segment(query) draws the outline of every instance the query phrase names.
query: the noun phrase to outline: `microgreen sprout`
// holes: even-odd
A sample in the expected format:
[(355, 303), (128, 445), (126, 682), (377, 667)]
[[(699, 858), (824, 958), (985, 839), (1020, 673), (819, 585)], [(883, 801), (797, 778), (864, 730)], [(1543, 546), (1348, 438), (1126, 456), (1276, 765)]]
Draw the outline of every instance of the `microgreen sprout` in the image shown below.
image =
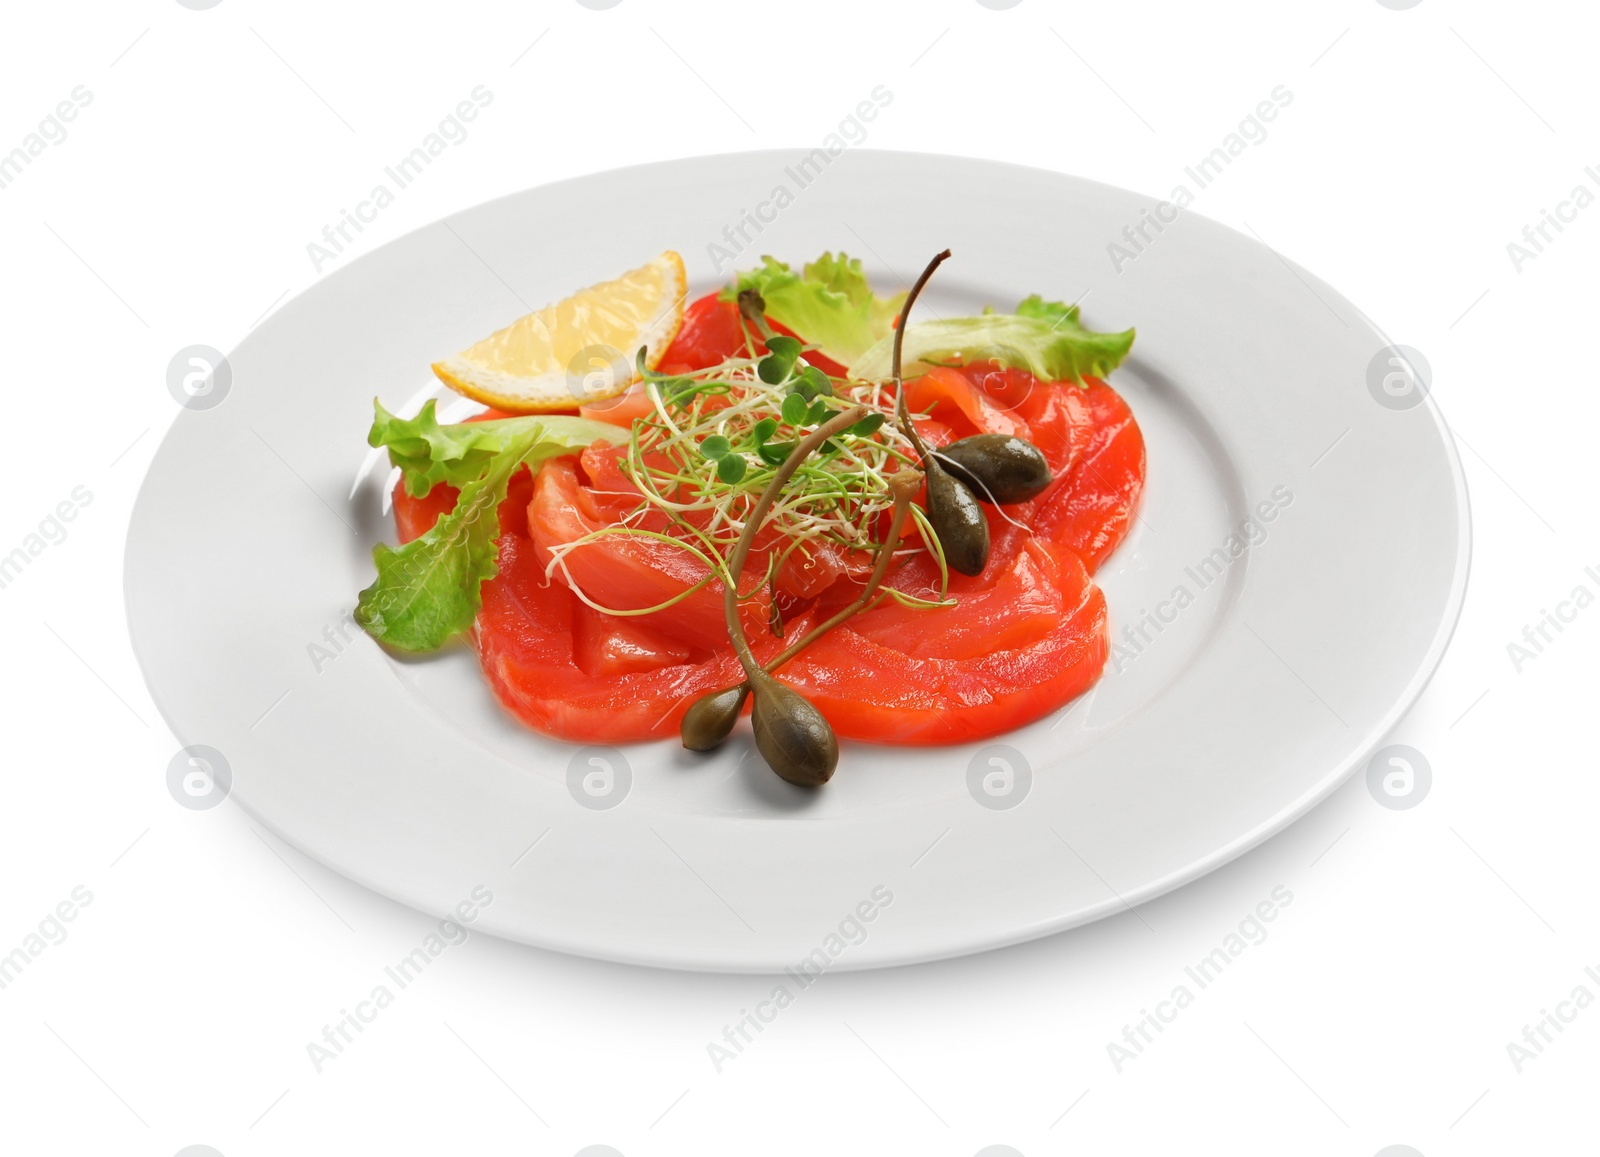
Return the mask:
[[(553, 548), (547, 574), (559, 569), (568, 580), (565, 555), (603, 537), (644, 533), (682, 546), (725, 580), (726, 562), (765, 487), (807, 433), (853, 407), (861, 407), (864, 415), (826, 438), (795, 470), (771, 505), (757, 546), (770, 554), (765, 581), (739, 593), (743, 599), (774, 588), (777, 567), (791, 558), (802, 566), (822, 551), (876, 552), (883, 543), (875, 536), (895, 502), (890, 482), (898, 471), (920, 471), (921, 455), (894, 419), (896, 399), (889, 384), (832, 377), (804, 359), (808, 348), (797, 339), (768, 332), (760, 356), (730, 358), (711, 368), (685, 373), (657, 373), (637, 361), (650, 411), (635, 421), (618, 467), (640, 492), (640, 504), (612, 525)], [(915, 509), (911, 515), (920, 543), (940, 564), (939, 591), (932, 599), (888, 588), (888, 595), (907, 606), (946, 606), (946, 574), (941, 550), (926, 519)], [(916, 540), (893, 544), (894, 553), (916, 550)], [(602, 611), (608, 610), (573, 586), (580, 599)]]

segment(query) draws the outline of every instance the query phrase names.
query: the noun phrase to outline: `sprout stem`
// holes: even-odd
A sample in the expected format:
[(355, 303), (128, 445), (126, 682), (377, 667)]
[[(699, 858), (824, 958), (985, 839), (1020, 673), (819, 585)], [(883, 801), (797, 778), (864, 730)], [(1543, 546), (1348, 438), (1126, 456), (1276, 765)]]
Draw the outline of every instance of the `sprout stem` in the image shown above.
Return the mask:
[(742, 532), (727, 561), (724, 579), (724, 609), (730, 640), (751, 684), (767, 676), (751, 652), (738, 615), (738, 582), (758, 531), (777, 496), (807, 456), (829, 438), (861, 420), (868, 412), (865, 406), (857, 405), (839, 413), (800, 439), (770, 480), (748, 515)]
[(748, 351), (751, 357), (755, 357), (755, 346), (750, 334), (752, 327), (763, 343), (775, 334), (765, 316), (766, 303), (760, 293), (753, 289), (746, 289), (737, 294), (737, 304)]
[(896, 409), (897, 423), (927, 465), (931, 454), (911, 422), (905, 401), (902, 374), (902, 348), (907, 320), (911, 308), (923, 288), (934, 272), (952, 253), (946, 248), (932, 258), (910, 290), (897, 319), (892, 349), (892, 373), (896, 395)]
[(813, 628), (769, 662), (764, 668), (768, 674), (793, 658), (822, 636), (866, 608), (876, 594), (886, 576), (889, 564), (918, 485), (894, 487), (895, 497), (887, 536), (878, 548), (874, 568), (858, 598), (824, 622)]
[(755, 326), (764, 338), (772, 333), (765, 316), (766, 303), (760, 293), (753, 289), (746, 289), (737, 294), (737, 303), (740, 313)]

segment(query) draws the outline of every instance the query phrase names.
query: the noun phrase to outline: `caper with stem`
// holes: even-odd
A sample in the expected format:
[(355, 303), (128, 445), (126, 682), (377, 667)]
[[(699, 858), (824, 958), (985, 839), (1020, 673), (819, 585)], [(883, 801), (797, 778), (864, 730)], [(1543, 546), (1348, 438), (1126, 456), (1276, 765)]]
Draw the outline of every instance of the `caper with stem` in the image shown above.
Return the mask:
[[(757, 748), (777, 775), (789, 782), (806, 787), (822, 786), (837, 767), (838, 745), (831, 727), (814, 704), (767, 673), (752, 654), (738, 614), (738, 583), (755, 537), (774, 501), (802, 462), (827, 439), (855, 424), (868, 413), (866, 406), (857, 405), (840, 412), (800, 439), (773, 475), (746, 518), (745, 525), (724, 567), (724, 615), (735, 654), (744, 670), (749, 691), (753, 697), (752, 722)], [(721, 740), (733, 726), (743, 702), (743, 691), (733, 688), (734, 694), (721, 691), (693, 706), (695, 736), (685, 734), (685, 741)]]
[(987, 520), (975, 495), (965, 482), (944, 469), (934, 453), (930, 451), (911, 421), (905, 400), (902, 372), (902, 345), (910, 308), (933, 273), (951, 253), (946, 249), (935, 255), (909, 291), (898, 317), (892, 349), (892, 371), (896, 394), (897, 424), (920, 456), (926, 477), (925, 509), (948, 565), (960, 573), (970, 576), (980, 574), (986, 564), (990, 548), (990, 536)]
[[(825, 634), (868, 606), (880, 588), (906, 520), (912, 500), (921, 486), (922, 473), (914, 469), (903, 469), (889, 476), (887, 483), (894, 500), (887, 532), (878, 548), (874, 566), (861, 593), (853, 602), (813, 628), (763, 666), (769, 675)], [(739, 685), (707, 693), (692, 703), (679, 726), (683, 747), (696, 751), (709, 751), (721, 744), (731, 732), (751, 691), (747, 680)]]

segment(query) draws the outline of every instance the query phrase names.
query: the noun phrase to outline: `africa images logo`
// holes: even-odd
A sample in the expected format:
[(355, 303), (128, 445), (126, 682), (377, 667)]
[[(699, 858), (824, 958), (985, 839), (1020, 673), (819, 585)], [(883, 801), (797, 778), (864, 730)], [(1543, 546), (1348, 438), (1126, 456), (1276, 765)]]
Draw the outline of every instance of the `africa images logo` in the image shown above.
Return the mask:
[(590, 810), (608, 810), (621, 804), (630, 792), (632, 783), (631, 767), (625, 756), (617, 748), (605, 746), (588, 746), (578, 750), (569, 761), (566, 779), (569, 793), (578, 804)]
[(1030, 793), (1033, 777), (1030, 762), (1017, 748), (1004, 744), (991, 744), (978, 750), (969, 761), (966, 777), (968, 791), (976, 802), (989, 810), (1008, 810), (1019, 805)]
[(1375, 801), (1389, 810), (1408, 810), (1420, 804), (1429, 792), (1432, 782), (1431, 766), (1420, 751), (1405, 745), (1396, 744), (1382, 748), (1370, 758), (1366, 775), (1368, 789)]

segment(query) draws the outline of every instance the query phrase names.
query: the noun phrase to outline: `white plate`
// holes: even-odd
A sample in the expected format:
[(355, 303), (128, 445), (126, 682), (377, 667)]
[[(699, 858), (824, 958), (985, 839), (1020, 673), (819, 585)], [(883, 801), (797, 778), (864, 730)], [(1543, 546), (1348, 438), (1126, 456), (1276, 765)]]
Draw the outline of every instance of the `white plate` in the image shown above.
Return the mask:
[[(220, 751), (232, 772), (232, 799), (297, 847), (364, 884), (431, 913), (446, 914), (481, 884), (493, 894), (477, 926), (520, 941), (612, 960), (725, 971), (874, 967), (951, 956), (1038, 937), (1123, 910), (1216, 868), (1301, 816), (1357, 767), (1420, 692), (1446, 646), (1465, 590), (1470, 531), (1463, 476), (1441, 415), (1387, 363), (1385, 336), (1337, 292), (1250, 239), (1187, 212), (1118, 273), (1107, 250), (1152, 202), (1136, 194), (1052, 173), (967, 159), (848, 150), (802, 189), (794, 153), (756, 153), (683, 160), (588, 177), (508, 196), (413, 233), (339, 269), (286, 306), (230, 354), (231, 386), (219, 405), (180, 414), (152, 466), (131, 519), (125, 589), (133, 641), (155, 700), (181, 742)], [(1143, 635), (1080, 701), (991, 745), (912, 750), (846, 744), (835, 780), (821, 793), (792, 790), (763, 768), (743, 736), (704, 759), (666, 742), (611, 751), (573, 748), (526, 731), (497, 709), (469, 651), (400, 663), (341, 623), (371, 574), (370, 547), (391, 535), (380, 470), (363, 472), (372, 398), (413, 407), (430, 387), (429, 364), (534, 307), (677, 247), (698, 292), (725, 280), (710, 244), (799, 261), (838, 247), (860, 255), (880, 288), (896, 288), (945, 245), (955, 251), (925, 298), (933, 315), (1010, 306), (1030, 291), (1083, 304), (1096, 329), (1139, 328), (1133, 357), (1111, 379), (1135, 411), (1148, 443), (1148, 489), (1134, 530), (1101, 570), (1115, 637), (1144, 621)], [(1229, 536), (1253, 518), (1249, 550), (1230, 559)], [(794, 196), (780, 211), (770, 201), (780, 185)]]

